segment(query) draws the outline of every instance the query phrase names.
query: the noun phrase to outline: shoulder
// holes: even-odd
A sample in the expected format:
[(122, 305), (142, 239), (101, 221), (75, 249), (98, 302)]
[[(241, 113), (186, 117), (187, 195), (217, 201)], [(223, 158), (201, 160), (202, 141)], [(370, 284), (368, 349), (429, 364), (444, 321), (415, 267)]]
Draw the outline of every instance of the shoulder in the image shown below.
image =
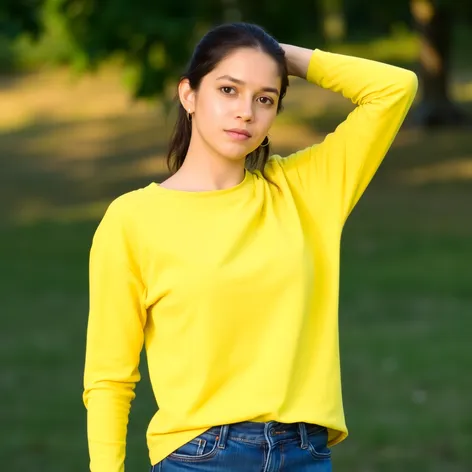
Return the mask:
[(286, 158), (283, 157), (277, 154), (272, 154), (269, 158), (266, 163), (264, 168), (264, 172), (269, 176), (270, 175), (271, 177), (279, 173), (286, 162)]
[(290, 171), (304, 165), (311, 160), (316, 153), (316, 152), (320, 144), (316, 144), (296, 151), (286, 156), (282, 156), (277, 154), (271, 155), (266, 164), (265, 169), (266, 174), (275, 177), (278, 175), (285, 174)]
[(156, 192), (154, 183), (148, 185), (125, 193), (120, 195), (113, 200), (112, 200), (107, 209), (107, 213), (124, 217), (135, 215), (139, 215), (144, 212), (146, 212), (151, 204), (155, 203)]
[(149, 198), (150, 190), (150, 186), (130, 191), (120, 195), (112, 200), (107, 208), (106, 213), (110, 213), (114, 215), (120, 215), (124, 216), (131, 213), (131, 214), (139, 208)]
[(116, 230), (120, 229), (125, 230), (135, 226), (138, 221), (144, 219), (148, 213), (149, 205), (153, 197), (153, 183), (148, 186), (133, 190), (120, 195), (111, 201), (106, 208), (98, 228), (108, 228), (112, 230)]

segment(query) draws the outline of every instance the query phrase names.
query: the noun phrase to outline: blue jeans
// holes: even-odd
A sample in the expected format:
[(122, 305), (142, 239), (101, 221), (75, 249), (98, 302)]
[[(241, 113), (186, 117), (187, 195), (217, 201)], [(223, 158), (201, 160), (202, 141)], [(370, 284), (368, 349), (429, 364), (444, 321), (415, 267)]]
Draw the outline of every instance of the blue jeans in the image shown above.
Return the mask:
[(303, 423), (285, 424), (271, 421), (266, 423), (246, 422), (213, 427), (176, 450), (160, 462), (151, 468), (151, 472), (332, 472), (331, 452), (327, 445), (327, 431), (324, 427)]

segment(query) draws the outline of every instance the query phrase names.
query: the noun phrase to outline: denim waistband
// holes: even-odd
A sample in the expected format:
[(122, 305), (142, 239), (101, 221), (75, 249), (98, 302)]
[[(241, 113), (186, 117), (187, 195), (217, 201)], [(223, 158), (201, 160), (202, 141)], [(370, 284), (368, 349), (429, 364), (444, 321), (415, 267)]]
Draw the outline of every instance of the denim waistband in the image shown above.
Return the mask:
[(248, 421), (225, 425), (212, 427), (205, 432), (218, 436), (220, 447), (225, 444), (228, 438), (233, 438), (254, 443), (276, 443), (283, 441), (297, 439), (301, 442), (302, 448), (307, 447), (307, 435), (327, 433), (326, 428), (319, 425), (301, 422), (293, 423), (282, 423), (274, 421), (266, 422), (252, 422)]

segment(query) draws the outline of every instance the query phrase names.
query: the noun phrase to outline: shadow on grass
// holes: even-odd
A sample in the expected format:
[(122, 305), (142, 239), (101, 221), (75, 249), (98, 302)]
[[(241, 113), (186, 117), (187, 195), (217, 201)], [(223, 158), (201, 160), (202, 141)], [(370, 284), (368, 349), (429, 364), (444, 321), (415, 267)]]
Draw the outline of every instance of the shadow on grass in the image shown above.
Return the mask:
[[(18, 130), (0, 135), (0, 212), (2, 225), (59, 217), (70, 211), (96, 218), (111, 200), (126, 192), (166, 178), (167, 172), (164, 161), (170, 127), (154, 112), (144, 112), (137, 115), (118, 115), (112, 118), (96, 118), (80, 121), (55, 121), (45, 116), (36, 119)], [(472, 143), (469, 129), (451, 129), (426, 132), (405, 126), (397, 137), (387, 158), (375, 178), (373, 185), (382, 184), (387, 180), (396, 185), (426, 185), (435, 181), (453, 185), (457, 182), (470, 180), (469, 161), (472, 157)], [(297, 128), (307, 130), (305, 142), (311, 134), (318, 143), (325, 134), (334, 130), (352, 108), (351, 104), (330, 92), (315, 90), (305, 84), (297, 84), (288, 98), (284, 120), (293, 121), (291, 135), (297, 135)], [(281, 142), (275, 151), (286, 156), (297, 149), (296, 139), (291, 138), (289, 146)], [(463, 105), (472, 116), (472, 102)], [(312, 93), (308, 101), (306, 93)]]
[[(0, 380), (0, 416), (3, 426), (0, 432), (0, 460), (3, 470), (13, 472), (28, 470), (43, 472), (63, 471), (80, 472), (88, 469), (88, 454), (86, 441), (85, 410), (81, 399), (86, 325), (88, 309), (88, 254), (91, 238), (96, 226), (95, 221), (69, 223), (49, 222), (0, 229), (0, 297), (1, 305), (0, 354), (2, 373)], [(156, 409), (148, 380), (145, 361), (142, 365), (143, 380), (137, 389), (139, 400), (133, 405), (129, 438), (129, 470), (146, 470), (148, 466), (145, 438), (147, 423)]]
[(0, 212), (3, 225), (22, 219), (21, 215), (34, 217), (34, 213), (49, 209), (58, 209), (101, 202), (107, 202), (121, 194), (162, 178), (166, 173), (162, 157), (165, 151), (163, 126), (153, 120), (153, 115), (136, 118), (118, 117), (111, 119), (97, 119), (84, 122), (56, 122), (43, 118), (17, 131), (0, 135), (0, 164), (2, 171), (0, 178)]

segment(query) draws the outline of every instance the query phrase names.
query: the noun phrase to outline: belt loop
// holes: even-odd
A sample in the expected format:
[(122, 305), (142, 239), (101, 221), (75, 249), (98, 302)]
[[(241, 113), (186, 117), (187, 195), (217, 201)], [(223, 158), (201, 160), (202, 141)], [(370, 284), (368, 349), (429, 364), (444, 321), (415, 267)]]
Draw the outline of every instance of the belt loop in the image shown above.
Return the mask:
[(225, 449), (226, 444), (229, 431), (229, 425), (227, 424), (221, 426), (218, 440), (217, 447), (221, 449)]
[(299, 422), (298, 424), (301, 441), (301, 449), (307, 449), (308, 447), (308, 441), (306, 425), (304, 422)]

